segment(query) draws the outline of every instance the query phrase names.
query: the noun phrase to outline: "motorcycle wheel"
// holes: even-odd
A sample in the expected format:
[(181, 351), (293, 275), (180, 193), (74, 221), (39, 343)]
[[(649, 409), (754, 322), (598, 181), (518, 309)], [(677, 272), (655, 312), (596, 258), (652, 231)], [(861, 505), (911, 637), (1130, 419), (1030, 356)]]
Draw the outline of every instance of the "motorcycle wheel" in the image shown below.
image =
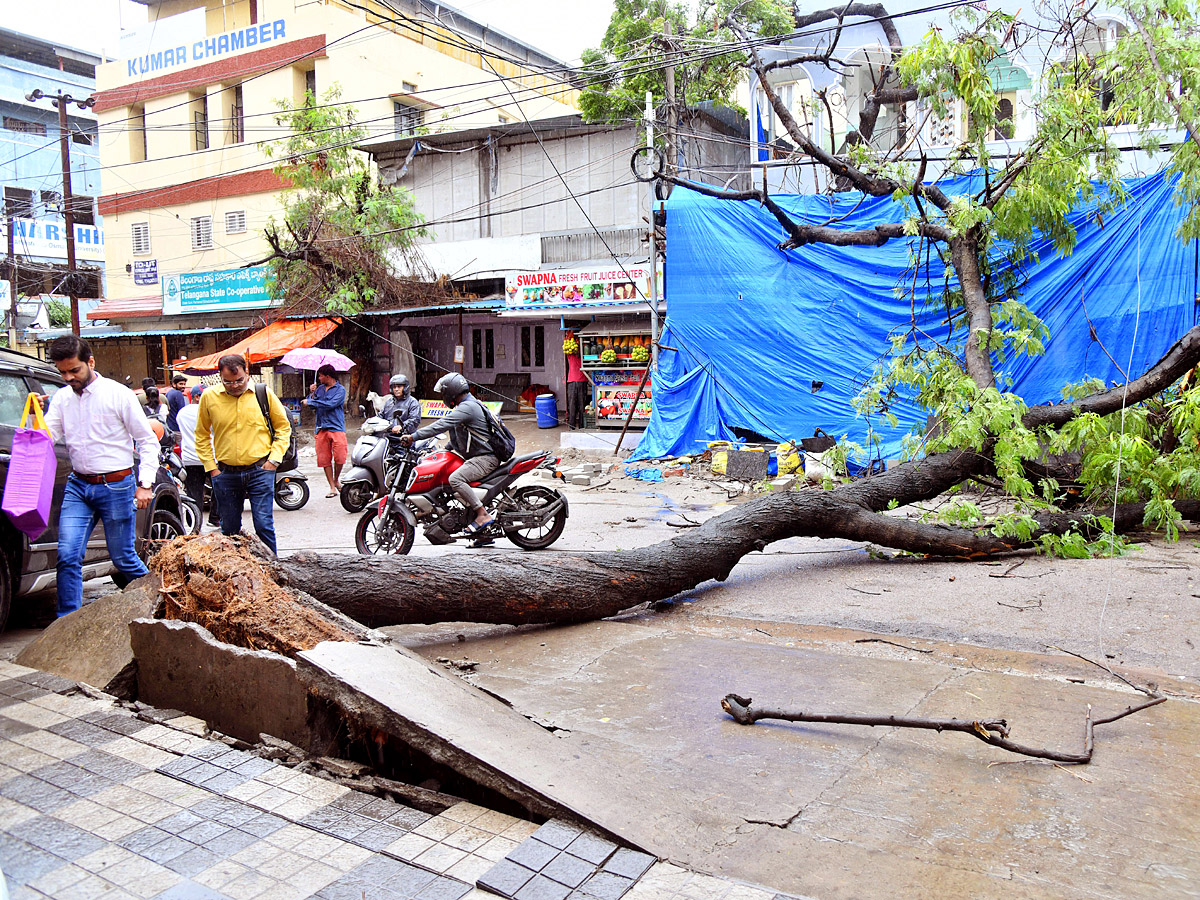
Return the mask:
[(277, 482), (274, 495), (276, 503), (285, 510), (291, 511), (300, 509), (308, 502), (310, 495), (310, 490), (307, 482), (297, 479), (290, 479)]
[[(505, 529), (505, 536), (515, 545), (526, 550), (538, 550), (547, 548), (559, 538), (564, 530), (567, 516), (565, 508), (544, 525), (531, 527), (516, 527)], [(528, 511), (536, 511), (557, 501), (556, 493), (548, 488), (536, 485), (530, 485), (518, 489), (514, 494), (514, 498), (519, 508)]]
[(340, 501), (343, 508), (349, 512), (359, 512), (364, 509), (373, 497), (373, 492), (369, 484), (362, 481), (356, 481), (343, 484), (340, 490)]
[(357, 551), (364, 555), (406, 554), (411, 550), (415, 537), (415, 530), (403, 516), (387, 516), (387, 521), (381, 523), (376, 505), (371, 505), (358, 521), (355, 530), (355, 543)]
[(197, 503), (181, 491), (180, 493), (179, 518), (186, 534), (197, 534), (201, 531), (202, 511)]

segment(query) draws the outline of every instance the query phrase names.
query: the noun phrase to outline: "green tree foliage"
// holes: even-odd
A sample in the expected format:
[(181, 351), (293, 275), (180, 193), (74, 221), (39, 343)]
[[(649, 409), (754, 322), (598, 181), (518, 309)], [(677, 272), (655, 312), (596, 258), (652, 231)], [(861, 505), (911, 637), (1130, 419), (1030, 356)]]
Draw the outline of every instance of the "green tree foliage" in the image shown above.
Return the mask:
[(47, 302), (47, 310), (49, 322), (51, 328), (61, 328), (71, 326), (71, 314), (70, 305), (65, 301), (52, 299)]
[(655, 0), (616, 0), (613, 15), (599, 48), (586, 49), (581, 57), (587, 86), (580, 94), (580, 107), (586, 122), (618, 122), (642, 119), (647, 91), (652, 93), (656, 107), (665, 101), (664, 58), (666, 25), (671, 24), (672, 43), (679, 52), (674, 55), (677, 102), (690, 105), (707, 100), (729, 103), (735, 88), (744, 77), (744, 55), (737, 53), (712, 53), (715, 44), (735, 39), (724, 23), (727, 16), (736, 9), (739, 20), (763, 35), (777, 35), (792, 28), (792, 17), (782, 0), (721, 1), (704, 5), (693, 20), (689, 20), (688, 4)]
[[(1068, 214), (1085, 207), (1099, 220), (1128, 198), (1119, 178), (1120, 151), (1109, 127), (1118, 122), (1136, 124), (1149, 146), (1168, 128), (1185, 128), (1191, 138), (1171, 149), (1170, 166), (1179, 176), (1182, 202), (1200, 200), (1200, 155), (1193, 126), (1200, 117), (1200, 59), (1195, 0), (1138, 0), (1127, 10), (1136, 26), (1110, 53), (1083, 52), (1079, 36), (1095, 29), (1087, 8), (1073, 8), (1057, 28), (1028, 28), (1008, 14), (964, 10), (893, 60), (900, 96), (944, 118), (966, 113), (966, 134), (932, 184), (918, 143), (901, 138), (897, 149), (874, 149), (867, 139), (838, 157), (813, 144), (769, 90), (761, 60), (752, 52), (750, 64), (800, 151), (829, 168), (847, 188), (895, 198), (904, 221), (860, 232), (797, 224), (773, 209), (790, 236), (784, 248), (820, 241), (871, 246), (902, 235), (922, 239), (897, 293), (915, 297), (932, 253), (946, 262), (946, 282), (894, 337), (890, 351), (856, 402), (869, 421), (897, 422), (889, 407), (902, 396), (934, 414), (940, 425), (931, 436), (913, 435), (912, 454), (969, 449), (988, 461), (989, 474), (1008, 496), (1012, 512), (986, 523), (971, 506), (956, 504), (945, 513), (950, 525), (991, 527), (996, 535), (1034, 541), (1041, 550), (1068, 556), (1120, 551), (1115, 537), (1092, 543), (1095, 528), (1112, 530), (1112, 520), (1100, 515), (1106, 505), (1144, 503), (1144, 524), (1176, 537), (1180, 521), (1174, 502), (1200, 498), (1200, 388), (1181, 385), (1107, 415), (1076, 415), (1067, 407), (1056, 425), (1042, 425), (1003, 376), (1003, 363), (1015, 355), (1039, 355), (1053, 336), (1021, 300), (1023, 275), (1035, 236), (1049, 237), (1057, 254), (1070, 254), (1076, 238)], [(1001, 110), (993, 75), (1020, 41), (1033, 38), (1047, 65), (1030, 101), (1035, 130), (1027, 144), (992, 155)], [(1040, 533), (1034, 516), (1078, 502), (1092, 504), (1090, 532)], [(951, 196), (939, 191), (937, 181), (982, 170), (986, 173), (977, 192)], [(928, 318), (952, 323), (949, 342), (934, 342), (923, 324)], [(1068, 387), (1064, 403), (1103, 390), (1101, 384)], [(1192, 213), (1183, 237), (1200, 232), (1200, 213)], [(769, 199), (749, 190), (729, 199)], [(1115, 105), (1099, 88), (1115, 83)]]
[(1148, 148), (1159, 146), (1160, 125), (1169, 124), (1186, 131), (1186, 135), (1169, 149), (1169, 169), (1180, 176), (1177, 198), (1192, 207), (1179, 236), (1185, 240), (1200, 237), (1200, 159), (1200, 134), (1195, 130), (1200, 124), (1200, 9), (1193, 0), (1138, 0), (1125, 4), (1124, 11), (1134, 26), (1119, 40), (1115, 49), (1104, 61), (1105, 76), (1114, 87), (1118, 120), (1136, 125), (1144, 135)]
[(367, 137), (367, 130), (358, 124), (353, 106), (339, 102), (340, 92), (336, 85), (325, 94), (319, 105), (310, 93), (299, 107), (280, 100), (276, 123), (289, 129), (287, 138), (260, 146), (276, 163), (273, 171), (293, 187), (284, 194), (282, 219), (270, 219), (264, 233), (274, 252), (268, 259), (270, 296), (288, 306), (351, 314), (386, 300), (394, 303), (407, 284), (393, 272), (396, 264), (420, 265), (412, 246), (423, 233), (422, 220), (407, 190), (378, 185), (363, 154), (353, 148)]

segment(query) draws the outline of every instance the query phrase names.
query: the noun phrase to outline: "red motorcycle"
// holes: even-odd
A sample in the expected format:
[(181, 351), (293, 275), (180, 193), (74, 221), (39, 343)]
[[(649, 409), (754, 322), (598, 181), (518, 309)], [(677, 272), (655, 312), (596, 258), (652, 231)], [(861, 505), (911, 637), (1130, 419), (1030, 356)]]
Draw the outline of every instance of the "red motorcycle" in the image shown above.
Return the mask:
[[(390, 441), (386, 491), (379, 500), (370, 504), (356, 525), (355, 542), (359, 554), (407, 554), (412, 548), (418, 524), (422, 525), (425, 537), (433, 544), (449, 544), (474, 519), (472, 514), (448, 485), (449, 477), (465, 460), (449, 448), (423, 453), (419, 447), (405, 448), (396, 441)], [(523, 550), (539, 550), (551, 546), (564, 530), (568, 513), (567, 499), (560, 491), (541, 485), (528, 485), (509, 490), (518, 477), (544, 465), (560, 477), (547, 451), (514, 457), (472, 486), (494, 522), (470, 536), (477, 546), (488, 544), (501, 535)]]

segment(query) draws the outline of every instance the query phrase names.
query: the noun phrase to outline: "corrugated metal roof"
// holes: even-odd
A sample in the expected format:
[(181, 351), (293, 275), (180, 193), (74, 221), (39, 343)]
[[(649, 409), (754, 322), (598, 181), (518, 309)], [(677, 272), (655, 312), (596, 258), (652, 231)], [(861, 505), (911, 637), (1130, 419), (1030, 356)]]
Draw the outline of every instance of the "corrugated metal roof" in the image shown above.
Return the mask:
[(87, 318), (91, 320), (106, 320), (138, 317), (161, 316), (163, 311), (162, 296), (157, 295), (129, 298), (118, 298), (104, 299), (93, 309), (87, 313)]
[[(97, 338), (153, 336), (240, 331), (246, 330), (248, 326), (240, 326), (193, 328), (163, 328), (133, 331), (127, 331), (118, 326), (82, 326), (80, 336), (84, 338)], [(37, 342), (46, 342), (60, 336), (70, 334), (71, 328), (59, 328), (57, 329), (28, 329), (26, 334), (36, 334)]]

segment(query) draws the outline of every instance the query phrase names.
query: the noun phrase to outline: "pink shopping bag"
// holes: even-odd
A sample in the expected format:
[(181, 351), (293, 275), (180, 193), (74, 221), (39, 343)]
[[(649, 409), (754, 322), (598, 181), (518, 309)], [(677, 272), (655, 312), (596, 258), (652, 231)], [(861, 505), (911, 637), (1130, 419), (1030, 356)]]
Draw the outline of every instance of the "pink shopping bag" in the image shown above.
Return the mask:
[[(40, 403), (36, 394), (30, 393), (14, 436), (9, 464), (0, 507), (9, 517), (17, 528), (33, 540), (48, 528), (57, 466), (54, 444), (44, 420)], [(25, 428), (26, 421), (32, 410), (35, 428)]]

